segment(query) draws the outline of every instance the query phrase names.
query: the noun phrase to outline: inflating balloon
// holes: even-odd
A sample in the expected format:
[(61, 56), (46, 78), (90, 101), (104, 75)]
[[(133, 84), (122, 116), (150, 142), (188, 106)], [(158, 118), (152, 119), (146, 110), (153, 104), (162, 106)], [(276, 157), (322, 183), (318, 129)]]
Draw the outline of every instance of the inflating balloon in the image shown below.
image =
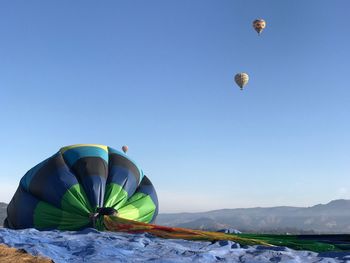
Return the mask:
[(7, 217), (4, 223), (5, 227), (16, 229), (29, 228), (36, 228), (40, 230), (49, 229), (75, 230), (87, 227), (94, 227), (100, 230), (104, 229), (103, 217), (107, 215), (116, 215), (121, 218), (147, 223), (153, 222), (158, 214), (158, 199), (153, 185), (136, 163), (120, 152), (104, 145), (81, 144), (61, 148), (58, 152), (29, 170), (22, 178), (18, 188), (7, 209)]
[(258, 34), (260, 35), (263, 30), (266, 26), (266, 22), (262, 19), (257, 19), (253, 21), (253, 27)]
[(242, 91), (244, 87), (246, 84), (247, 86), (248, 80), (249, 82), (249, 77), (247, 73), (241, 72), (243, 73), (240, 73), (236, 74), (234, 79), (235, 79), (236, 84), (239, 86)]
[(122, 149), (124, 153), (127, 153), (128, 149), (128, 147), (129, 146), (126, 145), (122, 146)]

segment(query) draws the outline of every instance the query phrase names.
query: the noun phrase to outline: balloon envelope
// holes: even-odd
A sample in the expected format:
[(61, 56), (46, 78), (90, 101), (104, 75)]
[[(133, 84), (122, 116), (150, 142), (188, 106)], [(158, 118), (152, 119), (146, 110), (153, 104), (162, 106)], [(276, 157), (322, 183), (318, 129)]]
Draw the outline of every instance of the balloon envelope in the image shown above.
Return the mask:
[(257, 19), (253, 21), (253, 27), (258, 34), (260, 34), (266, 26), (266, 24), (265, 20), (261, 19)]
[(136, 163), (119, 151), (103, 145), (81, 144), (61, 148), (58, 152), (29, 170), (22, 178), (18, 188), (7, 209), (8, 214), (3, 226), (15, 229), (27, 228), (48, 229), (75, 230), (91, 226), (103, 230), (103, 216), (99, 217), (96, 222), (91, 219), (97, 213), (112, 211), (117, 211), (117, 217), (148, 223), (154, 221), (158, 213), (158, 202), (155, 190), (151, 182)]
[(247, 86), (248, 80), (249, 82), (249, 77), (247, 73), (241, 72), (243, 73), (239, 73), (235, 75), (235, 79), (234, 77), (236, 84), (240, 87), (241, 91), (246, 84)]
[(128, 150), (128, 147), (129, 146), (126, 145), (122, 146), (122, 149), (125, 154)]

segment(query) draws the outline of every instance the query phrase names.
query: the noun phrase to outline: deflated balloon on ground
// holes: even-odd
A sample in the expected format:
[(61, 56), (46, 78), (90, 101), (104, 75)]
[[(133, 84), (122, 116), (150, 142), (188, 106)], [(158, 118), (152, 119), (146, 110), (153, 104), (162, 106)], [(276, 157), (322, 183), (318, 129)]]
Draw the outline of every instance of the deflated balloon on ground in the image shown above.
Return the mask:
[(48, 229), (75, 230), (91, 226), (103, 230), (103, 215), (116, 215), (121, 218), (149, 223), (154, 221), (158, 213), (158, 201), (156, 192), (151, 182), (136, 163), (123, 153), (107, 146), (101, 145), (84, 144), (64, 147), (52, 156), (35, 166), (26, 173), (21, 180), (17, 190), (8, 207), (8, 214), (4, 223), (6, 227), (15, 229), (34, 228), (41, 230)]

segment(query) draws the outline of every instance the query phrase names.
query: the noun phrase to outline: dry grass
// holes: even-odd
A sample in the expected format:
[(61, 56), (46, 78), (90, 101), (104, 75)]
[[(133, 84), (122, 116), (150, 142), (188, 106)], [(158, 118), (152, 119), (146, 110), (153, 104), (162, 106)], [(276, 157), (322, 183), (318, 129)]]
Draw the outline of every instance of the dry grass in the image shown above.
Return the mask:
[(0, 244), (0, 262), (13, 263), (21, 262), (32, 263), (53, 263), (54, 261), (50, 259), (42, 257), (34, 256), (28, 253), (24, 250), (23, 249), (19, 249), (11, 248), (3, 244)]

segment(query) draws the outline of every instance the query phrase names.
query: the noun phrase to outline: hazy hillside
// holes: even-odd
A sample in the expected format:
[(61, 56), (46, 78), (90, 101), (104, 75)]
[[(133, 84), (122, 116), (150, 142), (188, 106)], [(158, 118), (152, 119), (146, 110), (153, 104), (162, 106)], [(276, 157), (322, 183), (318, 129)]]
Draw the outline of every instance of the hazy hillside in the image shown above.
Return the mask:
[(6, 218), (7, 212), (6, 213), (7, 204), (5, 203), (0, 202), (0, 225), (1, 227), (5, 218)]
[(336, 200), (326, 204), (321, 204), (310, 207), (289, 207), (285, 206), (277, 207), (263, 208), (259, 207), (255, 208), (226, 209), (197, 213), (188, 213), (160, 214), (157, 218), (157, 224), (182, 227), (188, 227), (202, 229), (217, 230), (224, 227), (237, 229), (244, 232), (285, 233), (283, 232), (296, 233), (350, 233), (350, 200)]

